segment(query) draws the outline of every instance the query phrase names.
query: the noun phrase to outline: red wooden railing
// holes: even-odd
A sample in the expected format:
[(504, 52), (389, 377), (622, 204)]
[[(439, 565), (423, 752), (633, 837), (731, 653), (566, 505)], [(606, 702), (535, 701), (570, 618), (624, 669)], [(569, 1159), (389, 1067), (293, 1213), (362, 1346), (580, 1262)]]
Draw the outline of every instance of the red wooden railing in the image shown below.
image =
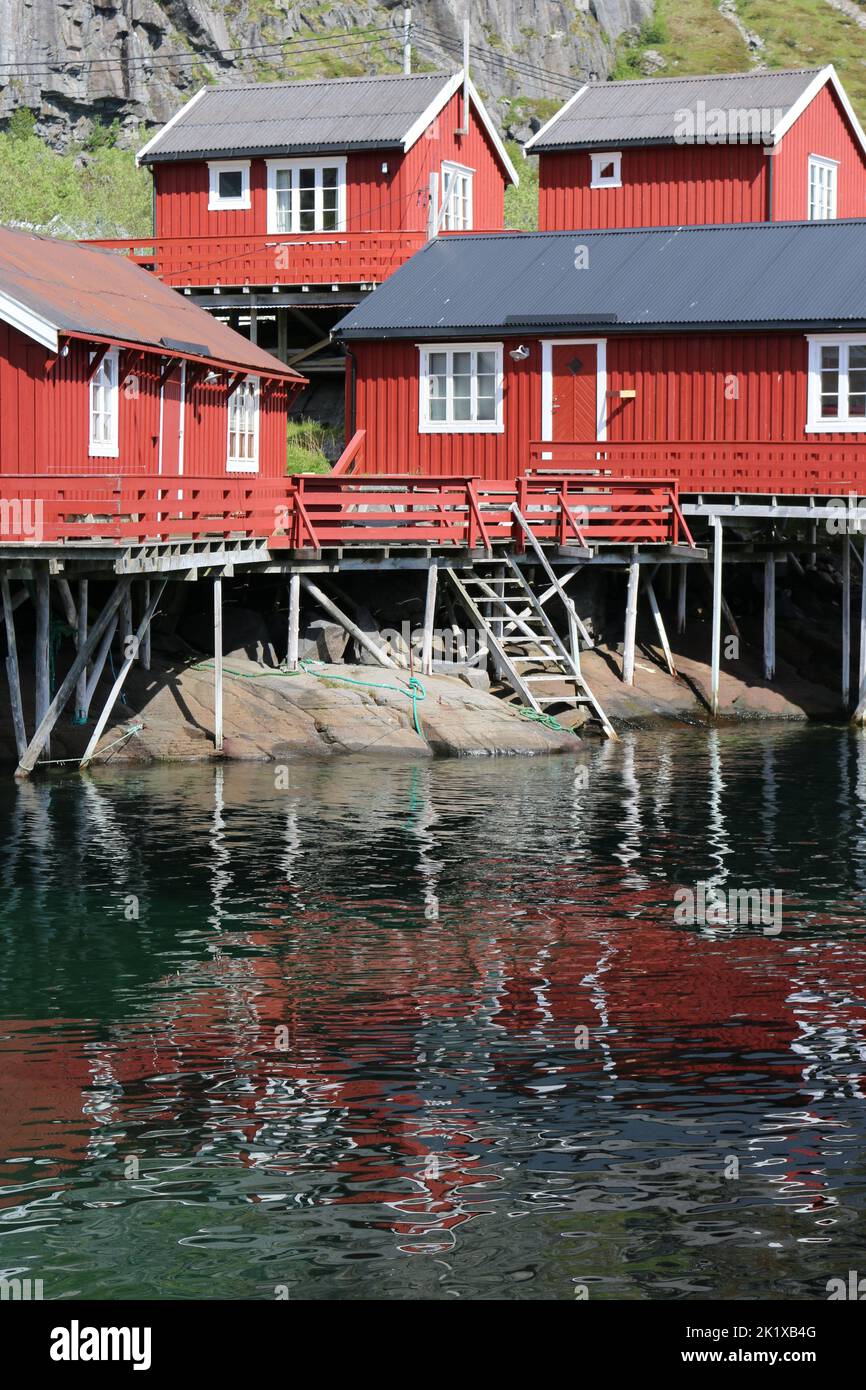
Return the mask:
[(531, 474), (573, 472), (577, 475), (652, 482), (662, 476), (676, 480), (680, 494), (715, 494), (829, 496), (866, 493), (866, 443), (834, 443), (818, 440), (807, 443), (768, 443), (764, 441), (647, 443), (555, 443), (535, 440), (530, 446)]
[(122, 544), (187, 540), (260, 538), (273, 548), (312, 549), (361, 546), (489, 547), (501, 543), (524, 549), (526, 541), (521, 516), (539, 541), (555, 544), (650, 544), (692, 542), (678, 505), (676, 486), (665, 480), (635, 484), (620, 480), (582, 481), (574, 476), (525, 478), (513, 483), (489, 483), (466, 477), (309, 475), (278, 479), (174, 477), (115, 475), (6, 475), (0, 483), (0, 542)]
[(85, 243), (123, 252), (137, 264), (156, 273), (163, 281), (174, 286), (197, 287), (260, 285), (350, 285), (381, 282), (423, 245), (426, 239), (422, 232), (354, 232), (186, 237), (93, 240)]

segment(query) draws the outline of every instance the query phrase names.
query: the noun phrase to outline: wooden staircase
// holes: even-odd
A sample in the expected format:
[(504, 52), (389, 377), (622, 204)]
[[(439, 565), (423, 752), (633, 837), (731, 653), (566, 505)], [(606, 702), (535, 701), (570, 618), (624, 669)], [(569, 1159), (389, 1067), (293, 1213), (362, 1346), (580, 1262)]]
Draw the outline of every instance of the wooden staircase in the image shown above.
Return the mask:
[[(461, 605), (493, 655), (500, 677), (512, 688), (512, 699), (541, 714), (555, 707), (586, 707), (607, 738), (616, 739), (617, 735), (582, 674), (580, 666), (581, 643), (588, 648), (594, 644), (563, 587), (538, 546), (536, 555), (549, 582), (542, 594), (536, 592), (513, 557), (507, 553), (499, 557), (489, 555), (458, 570), (450, 567), (444, 571)], [(569, 631), (568, 645), (559, 635), (545, 606), (555, 594), (565, 609)]]

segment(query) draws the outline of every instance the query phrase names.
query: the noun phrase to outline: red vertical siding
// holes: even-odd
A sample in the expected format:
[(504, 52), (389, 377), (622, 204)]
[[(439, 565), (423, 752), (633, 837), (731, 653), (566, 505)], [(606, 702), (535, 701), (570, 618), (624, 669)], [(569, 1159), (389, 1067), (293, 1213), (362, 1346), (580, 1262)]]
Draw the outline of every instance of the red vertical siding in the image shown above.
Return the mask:
[[(347, 231), (425, 231), (427, 224), (427, 196), (430, 172), (439, 171), (443, 159), (458, 162), (474, 169), (474, 221), (477, 229), (496, 230), (503, 228), (505, 176), (491, 141), (473, 110), (467, 136), (456, 134), (462, 121), (462, 93), (457, 93), (406, 154), (399, 149), (353, 152), (347, 156)], [(153, 166), (156, 195), (156, 235), (164, 237), (259, 235), (267, 232), (266, 189), (267, 183), (265, 159), (250, 160), (251, 209), (208, 212), (209, 178), (207, 161), (171, 162)]]
[(820, 155), (839, 162), (837, 212), (838, 217), (866, 217), (866, 158), (835, 92), (825, 85), (783, 138), (773, 159), (773, 220), (803, 220), (808, 218), (808, 159), (810, 155)]
[[(625, 336), (607, 342), (608, 438), (614, 442), (701, 441), (808, 441), (814, 437), (806, 434), (808, 344), (803, 333)], [(356, 427), (367, 430), (363, 467), (366, 472), (408, 472), (426, 474), (475, 474), (487, 478), (513, 478), (527, 466), (529, 441), (541, 437), (541, 341), (524, 339), (532, 350), (526, 362), (515, 363), (504, 354), (504, 434), (420, 434), (418, 428), (419, 354), (414, 342), (356, 342), (351, 345), (356, 362)], [(851, 443), (851, 435), (821, 435), (822, 440)], [(618, 394), (623, 388), (636, 390), (636, 398), (620, 400)]]
[(539, 230), (574, 229), (582, 229), (732, 223), (767, 220), (767, 158), (757, 145), (719, 145), (687, 146), (671, 145), (622, 149), (621, 188), (591, 189), (591, 155), (586, 150), (539, 155)]

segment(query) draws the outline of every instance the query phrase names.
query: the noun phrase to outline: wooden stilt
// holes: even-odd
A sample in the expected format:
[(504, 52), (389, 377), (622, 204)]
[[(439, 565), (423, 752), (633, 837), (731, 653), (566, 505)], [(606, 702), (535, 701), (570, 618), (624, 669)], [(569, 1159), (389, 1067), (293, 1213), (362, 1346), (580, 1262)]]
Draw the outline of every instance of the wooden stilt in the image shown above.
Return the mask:
[(625, 623), (622, 679), (625, 684), (631, 686), (634, 682), (635, 641), (639, 576), (640, 565), (634, 558), (629, 566)]
[(428, 570), (425, 602), (422, 651), (422, 674), (427, 675), (432, 674), (433, 666), (433, 636), (435, 619), (438, 576), (438, 567), (435, 561), (431, 560)]
[[(149, 623), (143, 636), (139, 653), (140, 663), (143, 670), (150, 671), (151, 667), (151, 625)], [(150, 579), (145, 579), (143, 586), (143, 608), (146, 612), (150, 602)]]
[[(16, 592), (16, 594), (12, 595), (11, 606), (13, 612), (24, 603), (28, 600), (29, 596), (26, 590), (22, 589)], [(5, 615), (1, 606), (0, 609), (0, 625), (5, 621)]]
[[(80, 579), (78, 589), (77, 630), (76, 646), (80, 651), (87, 639), (88, 625), (88, 579)], [(87, 711), (87, 669), (86, 664), (79, 677), (76, 688), (75, 705), (75, 720), (79, 723), (86, 723)]]
[(129, 639), (132, 635), (133, 631), (132, 598), (132, 591), (130, 587), (121, 605), (120, 614), (120, 628), (121, 650), (124, 660), (129, 653)]
[[(37, 726), (43, 721), (51, 700), (50, 683), (50, 597), (48, 565), (39, 565), (36, 575), (36, 611), (35, 666), (35, 722)], [(46, 738), (45, 747), (46, 755), (50, 755), (50, 740)]]
[(223, 636), (222, 613), (222, 579), (217, 577), (214, 581), (213, 595), (214, 617), (214, 728), (215, 750), (219, 755), (223, 750)]
[(862, 578), (859, 635), (859, 656), (857, 705), (854, 716), (855, 723), (862, 724), (866, 718), (866, 537), (864, 537), (863, 547), (864, 568)]
[(776, 649), (776, 594), (775, 571), (775, 555), (771, 553), (765, 557), (764, 568), (764, 607), (763, 611), (764, 671), (765, 680), (773, 680), (775, 673)]
[[(126, 644), (126, 654), (108, 697), (97, 720), (80, 765), (82, 769), (88, 765), (93, 756), (128, 673), (135, 659), (135, 654), (140, 644), (142, 636), (153, 615), (167, 581), (161, 581), (144, 614), (135, 635), (135, 641)], [(122, 594), (120, 602), (124, 603)], [(125, 592), (129, 593), (128, 586)]]
[(298, 669), (299, 647), (300, 593), (300, 574), (296, 571), (291, 574), (289, 582), (289, 610), (287, 656), (287, 666), (290, 671)]
[(841, 691), (843, 710), (848, 711), (850, 700), (851, 634), (851, 545), (849, 539), (846, 535), (843, 539), (842, 566), (842, 658)]
[(398, 664), (390, 658), (387, 652), (356, 624), (316, 585), (304, 575), (300, 577), (302, 586), (322, 609), (337, 621), (382, 665), (396, 670)]
[(82, 712), (86, 721), (89, 714), (90, 705), (101, 678), (118, 625), (118, 618), (115, 612), (106, 630), (92, 665), (87, 681), (83, 708)]
[(60, 577), (57, 581), (57, 590), (60, 596), (67, 622), (73, 629), (77, 629), (77, 611), (69, 583), (66, 579)]
[(719, 703), (720, 659), (721, 647), (722, 587), (723, 537), (722, 520), (716, 516), (711, 519), (714, 533), (713, 550), (713, 572), (712, 640), (711, 659), (711, 712), (714, 717), (718, 715)]
[(77, 683), (79, 677), (116, 613), (131, 582), (131, 577), (124, 577), (117, 584), (82, 648), (78, 651), (73, 662), (28, 746), (16, 769), (16, 777), (26, 777), (32, 772), (56, 722)]
[(20, 687), (20, 676), (18, 664), (13, 602), (11, 596), (8, 576), (4, 571), (0, 577), (0, 586), (7, 639), (6, 669), (17, 755), (20, 760), (24, 755), (27, 744)]
[(677, 601), (677, 632), (681, 635), (686, 632), (687, 582), (688, 566), (684, 563), (679, 566)]
[[(727, 601), (722, 592), (721, 599), (721, 613), (724, 617), (728, 626), (730, 633), (735, 636), (740, 640), (741, 636), (740, 630), (736, 619)], [(714, 586), (714, 573), (711, 565), (703, 565), (702, 568), (704, 573), (711, 588)], [(714, 524), (715, 518), (712, 519)]]
[(676, 676), (676, 671), (664, 623), (656, 595), (652, 579), (648, 578), (644, 583), (652, 614), (661, 644), (668, 671), (671, 676)]

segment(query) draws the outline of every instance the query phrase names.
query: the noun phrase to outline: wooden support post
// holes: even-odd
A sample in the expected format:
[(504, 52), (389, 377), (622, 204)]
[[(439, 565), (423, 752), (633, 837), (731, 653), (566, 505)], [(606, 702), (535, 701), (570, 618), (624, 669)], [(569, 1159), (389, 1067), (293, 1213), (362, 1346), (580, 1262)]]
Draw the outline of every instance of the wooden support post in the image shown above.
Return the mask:
[(436, 561), (431, 559), (427, 574), (423, 632), (422, 657), (422, 674), (427, 675), (433, 674), (433, 637), (436, 607), (438, 576), (438, 567)]
[(213, 590), (214, 624), (214, 730), (215, 752), (221, 754), (223, 750), (223, 639), (222, 608), (222, 578), (215, 578)]
[[(151, 668), (151, 624), (149, 624), (142, 638), (139, 655), (142, 669), (149, 672)], [(143, 608), (146, 612), (150, 602), (150, 579), (145, 579), (143, 587)]]
[(813, 521), (810, 525), (810, 545), (811, 547), (809, 560), (807, 568), (813, 571), (817, 569), (817, 523)]
[(125, 660), (129, 648), (129, 640), (133, 631), (132, 600), (132, 591), (130, 587), (125, 596), (120, 608), (120, 628), (121, 654)]
[[(78, 592), (77, 627), (76, 648), (80, 651), (86, 642), (88, 630), (88, 581), (85, 577), (79, 581)], [(87, 714), (87, 668), (86, 663), (79, 677), (76, 689), (74, 718), (76, 722), (82, 724), (86, 722)]]
[[(167, 581), (162, 581), (147, 607), (132, 642), (126, 643), (124, 659), (105, 704), (97, 720), (80, 765), (82, 769), (88, 765), (93, 756), (128, 673), (133, 663), (144, 632), (151, 620)], [(119, 602), (123, 603), (124, 594)], [(129, 593), (128, 585), (125, 594)]]
[(677, 603), (677, 631), (680, 635), (685, 633), (686, 629), (687, 595), (687, 583), (688, 565), (683, 563), (679, 565)]
[(851, 543), (846, 535), (843, 539), (842, 568), (842, 659), (841, 690), (843, 710), (848, 711), (850, 700), (851, 634)]
[(622, 679), (625, 684), (631, 686), (634, 682), (635, 643), (639, 576), (640, 567), (637, 559), (633, 558), (629, 566), (625, 623)]
[(287, 666), (289, 670), (298, 670), (299, 654), (300, 598), (300, 574), (295, 570), (290, 576), (289, 587), (289, 607), (287, 657)]
[(131, 582), (131, 577), (124, 577), (117, 584), (82, 648), (78, 651), (74, 660), (19, 763), (15, 773), (16, 777), (26, 777), (32, 772), (56, 722), (75, 686), (82, 671), (115, 615)]
[(723, 599), (722, 590), (723, 528), (721, 518), (714, 516), (711, 520), (714, 534), (713, 547), (713, 569), (712, 573), (713, 585), (711, 669), (711, 715), (717, 717), (719, 709), (720, 660), (721, 650), (721, 624)]
[(6, 670), (17, 755), (20, 760), (24, 755), (27, 744), (20, 687), (20, 680), (14, 619), (14, 611), (7, 572), (4, 571), (0, 577), (0, 585), (7, 640)]
[(662, 647), (668, 671), (671, 676), (676, 676), (676, 671), (662, 616), (656, 595), (652, 579), (648, 578), (645, 582), (645, 588), (649, 601), (652, 614)]
[[(740, 629), (732, 611), (722, 592), (721, 599), (721, 612), (727, 623), (731, 634), (741, 640)], [(715, 581), (712, 567), (708, 564), (701, 567), (712, 590)], [(716, 518), (712, 518), (712, 523), (714, 527)]]
[(769, 681), (773, 679), (775, 674), (776, 648), (776, 593), (775, 570), (775, 555), (771, 553), (765, 557), (764, 568), (764, 608), (763, 612), (764, 668), (765, 679)]
[(866, 719), (866, 537), (864, 537), (864, 565), (862, 578), (859, 635), (859, 656), (857, 706), (854, 716), (854, 721), (859, 724), (863, 724)]
[[(50, 683), (50, 597), (48, 564), (38, 566), (36, 574), (36, 630), (34, 659), (35, 663), (35, 723), (37, 727), (43, 721), (51, 700)], [(45, 747), (46, 755), (50, 755), (50, 740), (46, 738)]]
[(397, 669), (397, 663), (391, 659), (387, 652), (345, 614), (321, 589), (305, 576), (301, 576), (301, 583), (304, 588), (321, 608), (338, 622), (383, 666), (393, 669)]
[(77, 611), (69, 583), (66, 579), (60, 577), (57, 581), (57, 588), (64, 610), (67, 622), (73, 629), (77, 629)]
[(86, 721), (89, 714), (90, 705), (101, 678), (118, 625), (118, 618), (115, 612), (105, 632), (91, 667), (87, 681), (82, 712)]

